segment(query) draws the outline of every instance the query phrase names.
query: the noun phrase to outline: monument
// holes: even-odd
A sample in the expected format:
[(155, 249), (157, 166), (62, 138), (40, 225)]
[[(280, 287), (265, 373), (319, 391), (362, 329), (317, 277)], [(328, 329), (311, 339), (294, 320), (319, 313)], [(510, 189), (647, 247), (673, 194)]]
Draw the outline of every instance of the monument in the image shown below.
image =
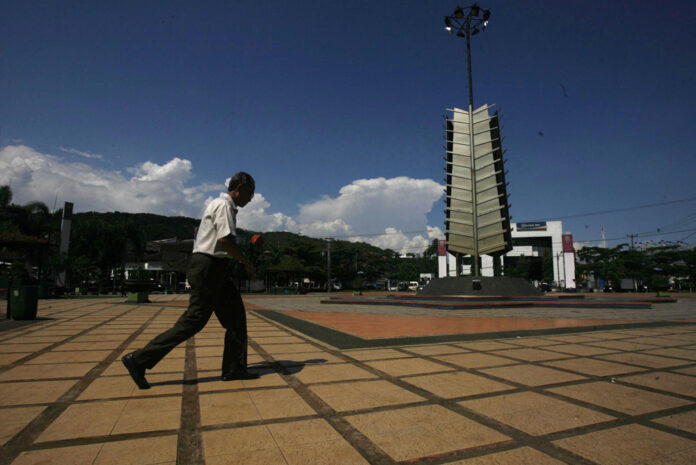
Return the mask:
[[(456, 257), (456, 277), (434, 279), (418, 293), (424, 295), (491, 295), (510, 296), (541, 295), (540, 291), (521, 278), (499, 277), (480, 277), (480, 258), (482, 254), (490, 255), (499, 262), (501, 256), (512, 249), (508, 196), (500, 131), (500, 119), (498, 111), (492, 112), (493, 106), (485, 104), (474, 110), (470, 44), (471, 36), (479, 33), (487, 27), (491, 12), (475, 4), (467, 8), (457, 7), (452, 15), (445, 17), (446, 31), (467, 39), (467, 56), (469, 91), (469, 109), (451, 108), (452, 117), (446, 117), (446, 204), (445, 234), (447, 251)], [(466, 255), (471, 257), (471, 275), (462, 276), (463, 260)]]

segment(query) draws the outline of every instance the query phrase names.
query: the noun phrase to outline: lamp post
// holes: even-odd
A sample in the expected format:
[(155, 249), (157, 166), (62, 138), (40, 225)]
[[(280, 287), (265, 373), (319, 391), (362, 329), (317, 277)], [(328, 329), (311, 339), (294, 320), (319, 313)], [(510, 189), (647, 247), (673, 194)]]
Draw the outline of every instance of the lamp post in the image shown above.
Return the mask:
[[(445, 17), (445, 30), (459, 37), (465, 37), (467, 46), (467, 63), (469, 94), (469, 135), (470, 159), (472, 204), (473, 234), (474, 253), (472, 255), (473, 276), (480, 276), (478, 238), (478, 231), (475, 172), (473, 117), (474, 104), (471, 59), (471, 36), (480, 33), (487, 27), (490, 15), (490, 10), (481, 8), (476, 4), (463, 8), (458, 6), (451, 15)], [(461, 256), (457, 253), (457, 277), (461, 270)]]
[(327, 238), (327, 293), (331, 293), (332, 289), (331, 276), (331, 244), (332, 238)]

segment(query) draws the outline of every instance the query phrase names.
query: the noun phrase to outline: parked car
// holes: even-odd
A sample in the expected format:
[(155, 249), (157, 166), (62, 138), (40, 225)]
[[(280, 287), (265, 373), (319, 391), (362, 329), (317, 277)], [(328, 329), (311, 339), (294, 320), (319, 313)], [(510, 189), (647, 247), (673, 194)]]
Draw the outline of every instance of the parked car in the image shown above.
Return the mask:
[(165, 290), (165, 287), (161, 284), (157, 282), (154, 282), (153, 285), (152, 289), (150, 292), (150, 294), (163, 294)]

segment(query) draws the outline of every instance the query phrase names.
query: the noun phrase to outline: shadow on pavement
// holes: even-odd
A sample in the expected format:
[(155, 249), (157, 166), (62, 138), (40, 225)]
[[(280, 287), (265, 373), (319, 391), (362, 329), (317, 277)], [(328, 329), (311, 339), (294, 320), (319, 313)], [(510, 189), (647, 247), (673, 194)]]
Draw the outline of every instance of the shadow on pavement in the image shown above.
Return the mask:
[[(307, 365), (314, 365), (326, 363), (327, 359), (310, 359), (305, 361), (287, 360), (277, 360), (273, 362), (261, 362), (249, 365), (248, 370), (251, 372), (257, 373), (262, 377), (267, 374), (278, 373), (278, 364), (289, 374), (294, 374), (299, 372)], [(191, 380), (172, 380), (149, 383), (152, 387), (161, 386), (181, 385), (184, 384), (188, 385), (220, 381), (220, 375), (201, 377)]]
[(282, 366), (289, 374), (294, 374), (299, 372), (303, 369), (305, 365), (314, 365), (326, 363), (327, 359), (311, 359), (303, 361), (283, 360), (277, 360), (272, 363), (266, 362), (262, 362), (250, 365), (249, 367), (249, 371), (258, 372), (261, 370), (268, 370), (275, 371), (274, 367), (278, 365)]

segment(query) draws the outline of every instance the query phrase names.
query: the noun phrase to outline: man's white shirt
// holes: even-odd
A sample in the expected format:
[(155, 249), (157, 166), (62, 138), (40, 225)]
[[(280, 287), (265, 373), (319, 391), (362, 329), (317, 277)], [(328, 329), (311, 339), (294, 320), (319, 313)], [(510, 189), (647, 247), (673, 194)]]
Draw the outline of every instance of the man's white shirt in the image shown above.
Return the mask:
[(231, 197), (226, 193), (222, 193), (219, 197), (208, 204), (205, 209), (195, 238), (193, 250), (194, 253), (203, 253), (220, 258), (228, 257), (228, 255), (218, 243), (218, 239), (229, 235), (236, 236), (236, 217), (237, 209)]

